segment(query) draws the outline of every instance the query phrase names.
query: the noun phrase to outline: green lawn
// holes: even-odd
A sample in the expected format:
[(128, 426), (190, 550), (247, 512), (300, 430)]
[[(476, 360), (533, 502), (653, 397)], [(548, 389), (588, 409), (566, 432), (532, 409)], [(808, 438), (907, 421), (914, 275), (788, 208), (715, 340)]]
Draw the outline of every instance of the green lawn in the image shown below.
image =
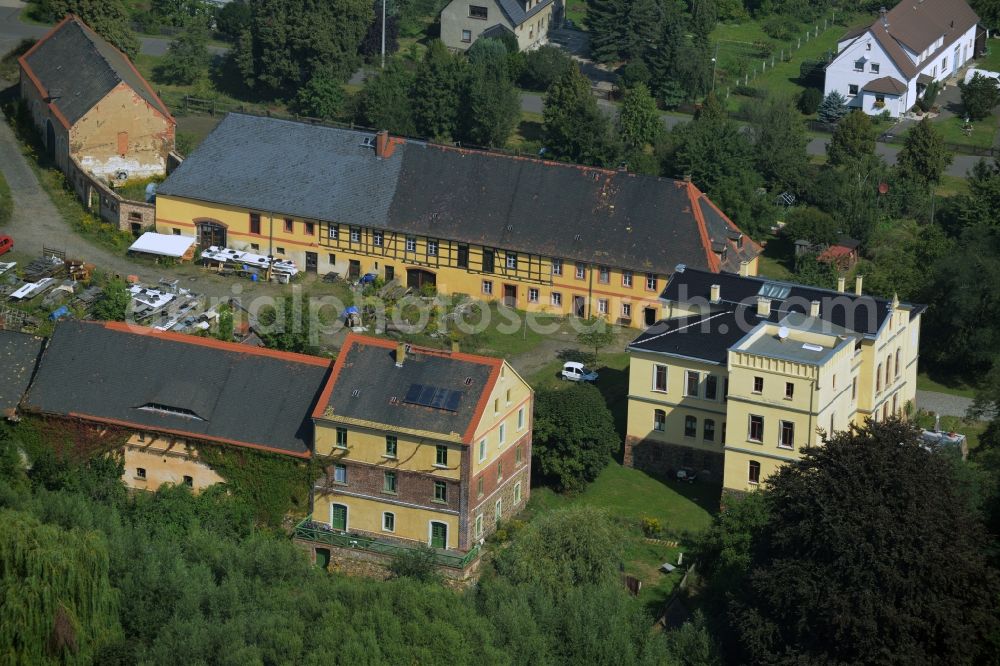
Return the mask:
[(572, 21), (576, 29), (583, 30), (587, 30), (584, 23), (587, 10), (587, 4), (585, 0), (567, 0), (566, 5), (566, 18)]
[(993, 39), (988, 39), (986, 42), (987, 54), (981, 58), (976, 59), (975, 64), (975, 68), (993, 71), (1000, 71), (1000, 41)]
[[(681, 579), (682, 573), (680, 569), (668, 574), (662, 573), (658, 566), (666, 562), (676, 563), (678, 554), (686, 550), (690, 536), (707, 528), (718, 509), (720, 490), (718, 486), (697, 483), (691, 484), (660, 480), (636, 470), (612, 462), (594, 482), (581, 493), (573, 495), (560, 495), (547, 488), (534, 488), (525, 516), (566, 506), (587, 505), (603, 508), (620, 521), (628, 534), (628, 541), (625, 545), (625, 572), (642, 580), (643, 587), (639, 597), (653, 613), (662, 610), (662, 606)], [(644, 517), (659, 519), (664, 531), (661, 541), (647, 540), (642, 534), (640, 526)]]
[(760, 257), (758, 271), (763, 276), (778, 280), (793, 280), (794, 276), (792, 272), (794, 265), (794, 248), (792, 244), (787, 238), (780, 236), (770, 236), (766, 239), (767, 243)]
[(975, 389), (964, 382), (960, 379), (956, 378), (935, 376), (933, 379), (924, 370), (917, 375), (917, 390), (940, 392), (970, 398), (975, 398)]
[[(597, 364), (590, 364), (598, 371), (599, 377), (595, 385), (601, 393), (614, 419), (616, 430), (624, 442), (625, 433), (626, 435), (629, 355), (620, 351), (605, 350), (599, 355)], [(559, 379), (559, 374), (565, 360), (573, 360), (568, 356), (564, 358), (555, 358), (534, 374), (526, 379), (535, 390), (556, 389), (569, 385)]]
[(536, 155), (543, 144), (543, 114), (521, 111), (521, 120), (514, 133), (508, 141), (507, 147), (512, 150), (516, 150), (522, 153)]
[(845, 29), (843, 25), (835, 24), (825, 30), (821, 30), (819, 36), (810, 40), (792, 54), (790, 62), (776, 62), (773, 68), (768, 68), (765, 72), (750, 83), (751, 86), (768, 90), (773, 93), (781, 94), (798, 95), (803, 89), (799, 82), (800, 66), (803, 61), (822, 57), (829, 52), (835, 52), (838, 39), (844, 34)]
[(967, 135), (964, 129), (965, 123), (963, 118), (954, 116), (943, 119), (935, 119), (934, 123), (941, 132), (945, 142), (974, 148), (987, 149), (993, 146), (997, 129), (997, 118), (994, 114), (983, 120), (970, 123), (972, 129)]
[(967, 178), (958, 176), (943, 175), (941, 180), (935, 188), (935, 195), (945, 197), (959, 195), (964, 195), (969, 193), (969, 184)]
[(10, 220), (13, 214), (13, 202), (10, 189), (2, 173), (0, 173), (0, 226), (7, 224)]

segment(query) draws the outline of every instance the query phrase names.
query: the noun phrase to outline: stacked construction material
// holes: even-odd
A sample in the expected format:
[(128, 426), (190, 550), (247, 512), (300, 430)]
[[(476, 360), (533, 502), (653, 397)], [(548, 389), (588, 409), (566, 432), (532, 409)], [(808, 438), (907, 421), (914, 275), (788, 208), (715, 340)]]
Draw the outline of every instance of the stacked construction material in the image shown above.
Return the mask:
[(293, 276), (299, 272), (293, 261), (276, 259), (272, 261), (267, 256), (216, 246), (212, 246), (202, 251), (201, 258), (207, 264), (216, 264), (239, 273), (262, 274), (270, 268), (273, 273), (282, 275)]

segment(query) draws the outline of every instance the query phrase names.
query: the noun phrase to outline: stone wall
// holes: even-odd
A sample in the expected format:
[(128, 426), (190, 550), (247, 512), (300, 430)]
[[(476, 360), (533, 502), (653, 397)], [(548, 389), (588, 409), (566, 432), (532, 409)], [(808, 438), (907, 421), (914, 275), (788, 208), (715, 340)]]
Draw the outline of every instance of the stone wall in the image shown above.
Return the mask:
[[(297, 539), (293, 541), (308, 552), (313, 563), (318, 562), (317, 555), (318, 551), (325, 550), (331, 553), (328, 570), (355, 576), (361, 576), (381, 580), (385, 580), (391, 577), (389, 566), (393, 558), (388, 555), (357, 549), (346, 548)], [(438, 566), (437, 571), (445, 579), (445, 583), (451, 586), (466, 586), (477, 582), (480, 573), (482, 554), (462, 570), (445, 566)]]
[(682, 445), (633, 437), (626, 437), (623, 462), (626, 466), (641, 470), (655, 476), (673, 478), (680, 467), (694, 469), (698, 474), (699, 480), (721, 482), (724, 471), (724, 454), (720, 452), (709, 452)]
[(98, 215), (101, 219), (115, 226), (121, 231), (130, 232), (138, 236), (140, 231), (154, 228), (155, 222), (155, 204), (124, 199), (104, 182), (83, 168), (74, 158), (70, 157), (66, 173), (67, 181), (71, 183), (77, 195), (87, 210)]

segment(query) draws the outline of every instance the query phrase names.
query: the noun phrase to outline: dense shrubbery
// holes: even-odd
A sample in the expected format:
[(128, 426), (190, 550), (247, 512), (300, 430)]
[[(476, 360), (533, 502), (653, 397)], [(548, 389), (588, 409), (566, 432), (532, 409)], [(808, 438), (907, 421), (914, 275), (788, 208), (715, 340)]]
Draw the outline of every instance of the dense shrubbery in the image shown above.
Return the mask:
[(612, 519), (589, 508), (545, 516), (518, 532), (478, 588), (462, 593), (418, 580), (428, 572), (421, 562), (397, 563), (398, 580), (383, 582), (330, 575), (310, 565), (303, 552), (282, 534), (261, 527), (254, 520), (255, 508), (224, 487), (214, 487), (194, 497), (184, 485), (128, 496), (120, 481), (122, 468), (114, 459), (98, 458), (85, 465), (36, 466), (27, 474), (6, 425), (0, 435), (0, 569), (6, 572), (4, 600), (44, 598), (47, 605), (31, 603), (32, 624), (26, 624), (18, 603), (0, 603), (0, 637), (36, 663), (166, 664), (187, 663), (330, 663), (515, 664), (529, 663), (662, 664), (669, 660), (662, 635), (650, 633), (651, 617), (618, 583), (619, 539)]

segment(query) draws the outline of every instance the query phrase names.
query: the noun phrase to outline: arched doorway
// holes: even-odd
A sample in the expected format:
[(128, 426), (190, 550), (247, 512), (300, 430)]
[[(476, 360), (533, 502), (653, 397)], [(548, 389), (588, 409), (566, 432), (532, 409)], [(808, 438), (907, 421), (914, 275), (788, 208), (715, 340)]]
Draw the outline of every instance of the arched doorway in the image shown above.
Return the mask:
[(201, 221), (196, 221), (197, 236), (199, 246), (204, 248), (211, 246), (226, 247), (227, 239), (227, 229), (225, 225), (213, 220), (203, 220)]
[(50, 118), (46, 123), (46, 138), (45, 142), (47, 155), (51, 158), (55, 158), (55, 147), (56, 141), (54, 127)]
[(426, 284), (436, 287), (436, 275), (432, 272), (423, 269), (413, 268), (407, 269), (407, 287), (419, 290)]

